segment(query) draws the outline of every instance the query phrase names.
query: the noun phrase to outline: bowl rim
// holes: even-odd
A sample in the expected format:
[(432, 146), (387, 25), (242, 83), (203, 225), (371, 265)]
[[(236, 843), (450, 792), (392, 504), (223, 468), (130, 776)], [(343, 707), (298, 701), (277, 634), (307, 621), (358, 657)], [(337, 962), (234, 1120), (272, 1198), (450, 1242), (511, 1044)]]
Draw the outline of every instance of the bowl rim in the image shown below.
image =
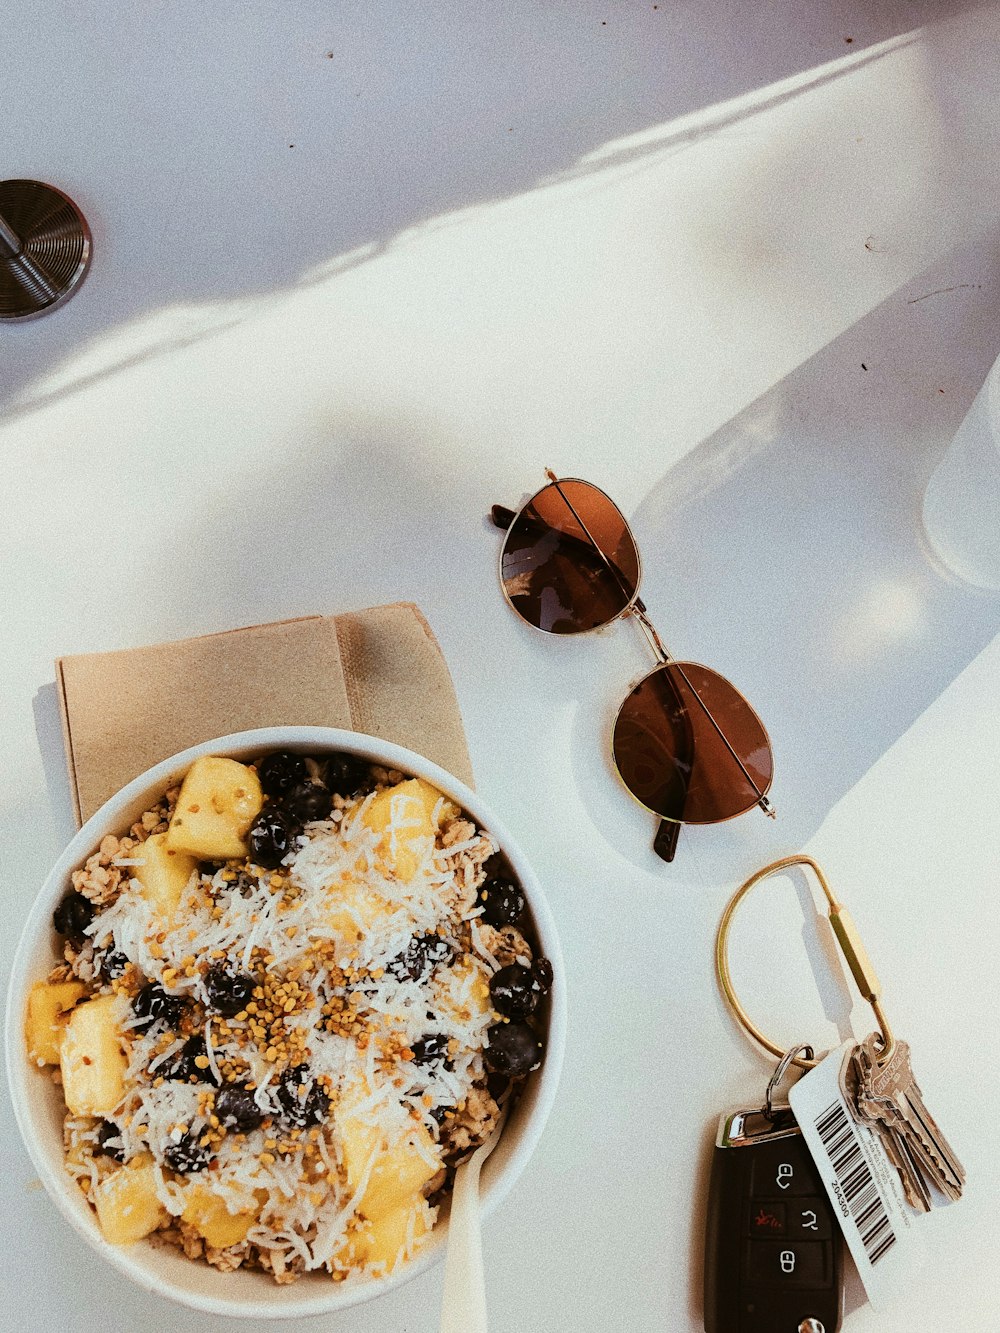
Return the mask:
[(257, 1319), (295, 1318), (343, 1310), (390, 1292), (443, 1259), (448, 1221), (442, 1217), (424, 1250), (389, 1276), (365, 1282), (334, 1284), (325, 1292), (305, 1292), (305, 1284), (289, 1284), (287, 1303), (234, 1300), (187, 1290), (153, 1271), (148, 1262), (133, 1258), (133, 1252), (148, 1256), (152, 1246), (112, 1246), (101, 1234), (93, 1210), (81, 1211), (70, 1176), (51, 1162), (32, 1118), (30, 1078), (41, 1073), (28, 1059), (24, 1047), (24, 1011), (29, 985), (40, 978), (31, 974), (32, 957), (41, 936), (51, 930), (51, 914), (70, 876), (108, 832), (117, 832), (122, 814), (135, 799), (166, 788), (200, 756), (210, 754), (254, 753), (277, 748), (347, 752), (428, 780), (453, 799), (497, 840), (524, 888), (541, 948), (553, 966), (545, 1060), (534, 1076), (533, 1105), (520, 1128), (518, 1140), (502, 1168), (489, 1179), (489, 1161), (484, 1169), (482, 1218), (490, 1216), (510, 1191), (538, 1144), (555, 1099), (566, 1042), (566, 991), (565, 970), (554, 919), (535, 874), (508, 829), (486, 801), (454, 775), (419, 753), (369, 734), (337, 728), (308, 726), (273, 726), (232, 733), (192, 745), (148, 768), (104, 802), (73, 836), (50, 871), (29, 910), (18, 941), (8, 983), (5, 1039), (8, 1086), (21, 1137), (43, 1184), (62, 1215), (99, 1255), (144, 1289), (205, 1313)]

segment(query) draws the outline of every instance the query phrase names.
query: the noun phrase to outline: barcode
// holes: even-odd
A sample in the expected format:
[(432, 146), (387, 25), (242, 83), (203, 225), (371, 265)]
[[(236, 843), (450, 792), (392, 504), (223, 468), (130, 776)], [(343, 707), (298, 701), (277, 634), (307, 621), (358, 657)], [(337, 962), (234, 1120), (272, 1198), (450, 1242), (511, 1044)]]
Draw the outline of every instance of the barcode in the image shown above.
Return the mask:
[(869, 1261), (874, 1267), (897, 1241), (877, 1187), (863, 1154), (855, 1132), (841, 1103), (835, 1101), (814, 1123), (831, 1162), (844, 1197), (861, 1238)]

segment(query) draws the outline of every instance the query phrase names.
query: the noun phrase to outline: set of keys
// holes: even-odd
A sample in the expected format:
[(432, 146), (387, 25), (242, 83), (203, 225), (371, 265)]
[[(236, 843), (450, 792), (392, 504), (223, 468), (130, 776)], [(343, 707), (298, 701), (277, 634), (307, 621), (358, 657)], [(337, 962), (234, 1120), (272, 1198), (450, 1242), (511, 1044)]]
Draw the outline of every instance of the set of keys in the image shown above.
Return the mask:
[(965, 1178), (965, 1171), (925, 1105), (912, 1071), (908, 1043), (890, 1038), (889, 1047), (878, 1034), (871, 1034), (855, 1048), (842, 1073), (844, 1096), (859, 1121), (870, 1125), (878, 1132), (887, 1156), (898, 1172), (907, 1201), (915, 1211), (928, 1212), (932, 1204), (929, 1186), (934, 1185), (952, 1202), (960, 1198)]
[[(721, 1119), (713, 1164), (706, 1246), (705, 1328), (711, 1333), (834, 1333), (841, 1321), (841, 1216), (846, 1219), (847, 1237), (867, 1287), (906, 1226), (902, 1201), (892, 1196), (885, 1165), (878, 1166), (876, 1142), (898, 1175), (905, 1202), (918, 1213), (930, 1211), (934, 1189), (953, 1202), (961, 1196), (966, 1173), (926, 1106), (912, 1070), (908, 1043), (893, 1036), (881, 1009), (879, 982), (848, 912), (836, 899), (816, 861), (801, 854), (772, 864), (751, 877), (729, 903), (719, 928), (715, 960), (722, 989), (739, 1022), (762, 1047), (781, 1058), (761, 1110), (733, 1112)], [(828, 1060), (809, 1093), (810, 1078), (792, 1089), (793, 1109), (772, 1106), (773, 1089), (791, 1063), (808, 1070), (821, 1063), (802, 1045), (784, 1053), (753, 1024), (734, 992), (728, 966), (728, 930), (734, 911), (745, 894), (763, 878), (794, 865), (807, 865), (814, 871), (829, 904), (829, 921), (861, 994), (872, 1007), (880, 1030), (845, 1048), (839, 1064)], [(835, 1211), (813, 1158), (835, 1177)], [(866, 1138), (855, 1126), (865, 1126), (876, 1138)]]

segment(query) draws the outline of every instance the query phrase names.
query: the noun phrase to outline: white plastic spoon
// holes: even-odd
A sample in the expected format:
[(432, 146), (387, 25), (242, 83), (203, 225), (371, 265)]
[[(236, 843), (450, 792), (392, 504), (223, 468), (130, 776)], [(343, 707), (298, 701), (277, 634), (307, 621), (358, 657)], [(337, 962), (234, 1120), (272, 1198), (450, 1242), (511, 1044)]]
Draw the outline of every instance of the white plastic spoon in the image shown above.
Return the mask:
[(456, 1171), (452, 1194), (441, 1316), (441, 1333), (488, 1333), (488, 1323), (481, 1239), (479, 1183), (482, 1164), (493, 1150), (500, 1136), (506, 1115), (505, 1109), (493, 1132)]

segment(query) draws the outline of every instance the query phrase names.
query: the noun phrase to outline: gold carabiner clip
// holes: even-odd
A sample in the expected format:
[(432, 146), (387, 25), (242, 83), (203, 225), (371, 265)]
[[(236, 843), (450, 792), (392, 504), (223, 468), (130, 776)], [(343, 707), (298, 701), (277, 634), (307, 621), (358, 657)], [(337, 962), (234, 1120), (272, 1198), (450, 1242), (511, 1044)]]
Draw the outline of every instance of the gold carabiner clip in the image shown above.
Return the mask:
[[(716, 941), (716, 971), (722, 990), (738, 1021), (756, 1042), (777, 1058), (785, 1054), (784, 1048), (769, 1040), (752, 1021), (736, 995), (732, 982), (728, 958), (729, 931), (736, 908), (749, 891), (764, 879), (782, 870), (796, 865), (807, 866), (813, 870), (829, 904), (829, 921), (861, 995), (870, 1005), (875, 1015), (883, 1041), (880, 1064), (889, 1057), (895, 1047), (895, 1040), (883, 1014), (880, 1001), (881, 986), (848, 910), (837, 901), (819, 865), (809, 856), (798, 854), (781, 859), (758, 871), (742, 884), (728, 904), (721, 920)], [(819, 1060), (795, 1057), (793, 1063), (803, 1069), (815, 1067)]]

